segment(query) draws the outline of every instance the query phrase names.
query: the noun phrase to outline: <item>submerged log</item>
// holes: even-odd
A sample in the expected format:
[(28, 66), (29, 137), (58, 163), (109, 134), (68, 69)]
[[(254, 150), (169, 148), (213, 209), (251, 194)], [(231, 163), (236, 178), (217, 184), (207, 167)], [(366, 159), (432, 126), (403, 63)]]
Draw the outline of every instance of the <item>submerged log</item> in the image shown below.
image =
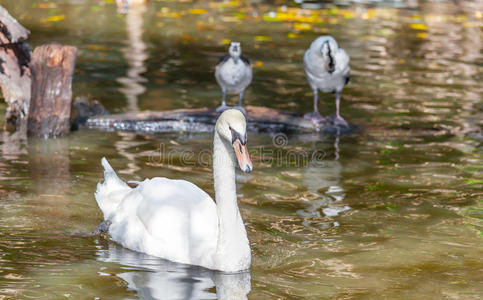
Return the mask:
[(6, 127), (9, 131), (26, 132), (27, 126), (27, 117), (31, 93), (31, 75), (29, 65), (31, 51), (28, 45), (25, 41), (28, 37), (29, 31), (21, 25), (0, 5), (0, 84), (3, 96), (8, 106), (6, 113)]
[[(214, 130), (214, 126), (218, 115), (214, 109), (202, 108), (197, 109), (182, 109), (166, 111), (146, 111), (142, 112), (97, 116), (89, 118), (86, 123), (86, 127), (96, 129), (111, 131), (161, 132), (210, 132)], [(303, 118), (301, 114), (286, 112), (264, 107), (246, 106), (247, 128), (249, 131), (282, 132), (302, 131), (311, 132), (317, 131), (331, 135), (339, 135), (352, 133), (358, 131), (359, 127), (351, 124), (349, 127), (340, 127), (330, 122), (316, 124)]]
[(51, 44), (38, 47), (34, 50), (30, 66), (32, 73), (32, 95), (28, 118), (28, 131), (29, 135), (44, 137), (55, 137), (64, 135), (68, 133), (70, 129), (70, 119), (72, 96), (72, 81), (77, 51), (76, 47)]

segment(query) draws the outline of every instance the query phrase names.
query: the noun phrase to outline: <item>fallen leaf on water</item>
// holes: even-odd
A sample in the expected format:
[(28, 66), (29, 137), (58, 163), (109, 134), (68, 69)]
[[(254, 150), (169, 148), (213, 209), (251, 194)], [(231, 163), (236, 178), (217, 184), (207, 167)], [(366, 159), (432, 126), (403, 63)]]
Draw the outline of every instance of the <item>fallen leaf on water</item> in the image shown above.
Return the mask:
[(287, 35), (288, 38), (293, 38), (291, 39), (295, 38), (298, 38), (299, 36), (300, 35), (291, 32), (290, 31)]
[(58, 15), (56, 16), (51, 16), (45, 19), (42, 19), (41, 22), (55, 22), (60, 21), (65, 19), (65, 15)]
[(103, 51), (107, 51), (108, 49), (108, 47), (100, 45), (87, 45), (86, 48), (92, 50)]
[(421, 39), (427, 38), (428, 34), (426, 33), (418, 33), (417, 36), (419, 38), (423, 38)]
[(465, 27), (481, 27), (482, 25), (481, 23), (475, 22), (467, 22), (462, 25)]
[(255, 39), (257, 41), (271, 41), (272, 39), (271, 37), (267, 36), (256, 36)]
[(206, 14), (207, 12), (207, 10), (205, 9), (200, 9), (194, 8), (196, 9), (192, 9), (188, 12), (191, 14), (196, 15)]
[(38, 8), (54, 8), (58, 6), (54, 3), (39, 3), (38, 6)]
[(418, 23), (411, 23), (410, 26), (410, 28), (417, 30), (428, 30), (428, 26), (424, 24)]
[(223, 39), (221, 42), (221, 44), (225, 45), (230, 44), (231, 40), (227, 39)]
[(222, 19), (223, 22), (240, 22), (240, 21), (237, 17), (223, 16)]
[(264, 65), (265, 64), (261, 61), (256, 61), (255, 64), (255, 66), (260, 67)]
[(235, 13), (233, 16), (239, 19), (245, 19), (245, 17), (246, 17), (244, 13), (237, 12), (239, 13)]
[(236, 7), (240, 5), (240, 2), (238, 1), (230, 1), (216, 2), (212, 2), (210, 1), (209, 3), (210, 7), (216, 8), (231, 7)]
[(335, 15), (339, 13), (339, 12), (338, 8), (335, 7), (331, 8), (328, 12), (328, 14), (333, 15)]
[(298, 30), (299, 31), (308, 31), (312, 30), (312, 26), (310, 24), (306, 23), (294, 23), (294, 29)]
[(344, 18), (349, 19), (351, 19), (355, 17), (355, 15), (352, 11), (346, 10), (341, 10), (340, 14), (341, 13), (344, 17)]

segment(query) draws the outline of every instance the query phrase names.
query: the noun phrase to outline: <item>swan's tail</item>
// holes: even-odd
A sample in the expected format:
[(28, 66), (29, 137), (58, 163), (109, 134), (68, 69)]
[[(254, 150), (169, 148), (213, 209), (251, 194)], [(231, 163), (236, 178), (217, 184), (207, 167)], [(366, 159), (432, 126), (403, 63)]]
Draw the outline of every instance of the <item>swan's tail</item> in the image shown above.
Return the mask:
[(104, 215), (104, 220), (109, 220), (121, 201), (132, 189), (123, 181), (119, 178), (113, 169), (110, 165), (105, 157), (102, 157), (101, 163), (104, 169), (104, 182), (98, 183), (95, 195), (96, 200), (100, 208)]

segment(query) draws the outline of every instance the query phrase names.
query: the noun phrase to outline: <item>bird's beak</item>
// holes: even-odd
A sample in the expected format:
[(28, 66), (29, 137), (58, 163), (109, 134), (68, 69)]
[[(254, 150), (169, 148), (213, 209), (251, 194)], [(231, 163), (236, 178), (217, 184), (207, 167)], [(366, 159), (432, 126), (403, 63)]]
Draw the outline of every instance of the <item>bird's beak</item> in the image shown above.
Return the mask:
[(239, 139), (235, 139), (235, 140), (232, 145), (235, 151), (236, 156), (240, 169), (246, 173), (250, 173), (252, 171), (253, 167), (246, 145), (242, 144)]

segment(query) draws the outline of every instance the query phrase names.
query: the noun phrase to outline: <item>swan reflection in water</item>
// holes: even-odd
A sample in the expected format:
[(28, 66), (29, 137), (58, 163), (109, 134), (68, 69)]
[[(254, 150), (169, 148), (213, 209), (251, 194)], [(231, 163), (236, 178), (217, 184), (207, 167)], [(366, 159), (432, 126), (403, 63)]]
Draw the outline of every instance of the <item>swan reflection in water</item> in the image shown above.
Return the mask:
[(237, 273), (225, 273), (188, 265), (171, 262), (163, 259), (130, 250), (123, 247), (112, 242), (108, 242), (106, 248), (98, 251), (98, 258), (100, 261), (118, 263), (127, 267), (125, 272), (116, 275), (127, 283), (129, 289), (136, 291), (137, 295), (140, 299), (223, 299), (248, 299), (247, 296), (251, 288), (251, 279), (249, 271)]

